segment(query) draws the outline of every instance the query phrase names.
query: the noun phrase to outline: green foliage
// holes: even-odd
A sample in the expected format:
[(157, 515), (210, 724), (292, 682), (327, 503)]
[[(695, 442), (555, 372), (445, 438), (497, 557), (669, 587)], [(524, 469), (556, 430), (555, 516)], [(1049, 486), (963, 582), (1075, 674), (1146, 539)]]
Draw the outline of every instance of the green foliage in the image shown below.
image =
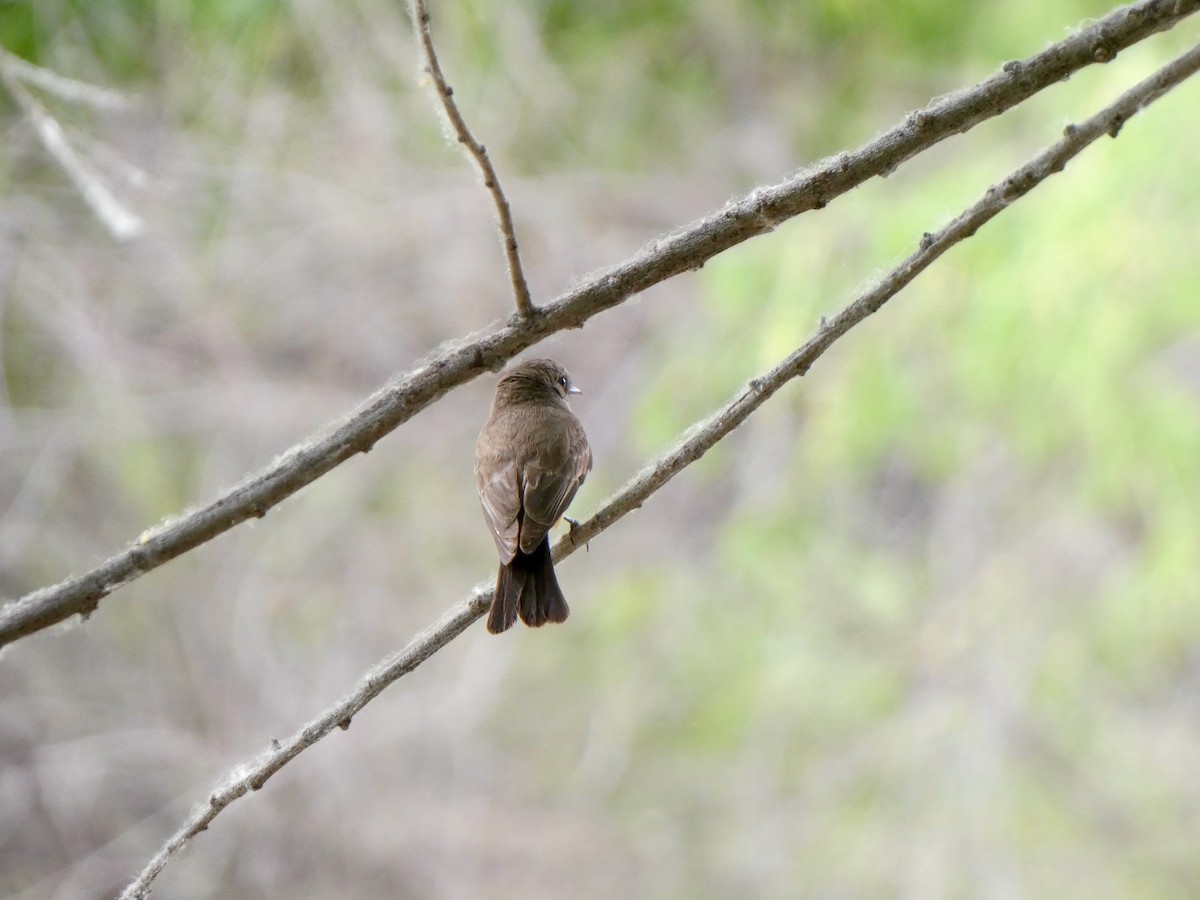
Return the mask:
[(160, 66), (177, 66), (189, 61), (178, 54), (185, 45), (190, 53), (220, 53), (224, 55), (231, 43), (236, 49), (233, 59), (251, 71), (261, 71), (265, 63), (274, 65), (300, 85), (314, 78), (314, 69), (305, 59), (304, 39), (289, 16), (286, 5), (270, 0), (106, 0), (102, 3), (85, 0), (39, 0), (35, 3), (0, 3), (0, 45), (33, 63), (54, 67), (59, 49), (74, 55), (86, 48), (103, 72), (107, 82), (121, 85), (160, 80), (168, 75)]
[(43, 35), (39, 33), (38, 22), (33, 4), (28, 3), (9, 3), (0, 5), (0, 43), (11, 52), (30, 60), (38, 59), (38, 49)]

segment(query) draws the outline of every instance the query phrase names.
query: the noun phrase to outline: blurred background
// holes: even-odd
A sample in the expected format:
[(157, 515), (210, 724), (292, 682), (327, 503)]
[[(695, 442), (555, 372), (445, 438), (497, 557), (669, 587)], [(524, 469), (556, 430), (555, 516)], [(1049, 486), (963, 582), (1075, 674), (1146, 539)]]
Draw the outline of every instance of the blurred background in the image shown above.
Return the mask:
[[(784, 897), (1178, 898), (1200, 891), (1200, 253), (1200, 83), (1193, 79), (957, 248), (697, 464), (559, 570), (573, 613), (566, 626), (489, 637), (479, 624), (214, 822), (154, 884), (169, 898)], [(513, 306), (488, 194), (443, 129), (398, 1), (40, 0), (0, 4), (0, 46), (56, 73), (117, 89), (136, 101), (129, 111), (101, 111), (31, 88), (145, 228), (140, 239), (117, 243), (98, 223), (8, 96), (0, 104), (0, 596), (10, 599), (95, 565), (154, 523), (211, 498), (336, 418), (442, 343), (509, 317)], [(494, 549), (476, 504), (471, 457), (495, 379), (471, 382), (289, 501), (110, 596), (92, 619), (18, 642), (0, 658), (0, 895), (24, 898), (111, 897), (227, 774), (343, 696), (367, 668), (494, 574)], [(938, 95), (976, 82), (1110, 9), (1102, 0), (861, 3), (432, 1), (435, 40), (462, 109), (501, 172), (538, 302), (731, 199), (871, 137)], [(535, 348), (572, 369), (597, 465), (572, 509), (581, 518), (686, 427), (792, 349), (932, 230), (1062, 133), (1198, 39), (1200, 18), (1154, 38), (880, 179)]]

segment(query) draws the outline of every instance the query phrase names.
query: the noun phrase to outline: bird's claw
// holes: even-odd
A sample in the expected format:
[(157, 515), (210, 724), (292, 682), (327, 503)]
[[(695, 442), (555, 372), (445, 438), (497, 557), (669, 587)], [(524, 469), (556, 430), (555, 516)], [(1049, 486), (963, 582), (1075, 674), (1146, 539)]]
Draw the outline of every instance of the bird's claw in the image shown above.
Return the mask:
[[(568, 536), (573, 546), (576, 544), (574, 535), (575, 531), (580, 525), (579, 521), (571, 517), (563, 515), (562, 518), (568, 525)], [(590, 551), (590, 545), (585, 542), (585, 552)]]

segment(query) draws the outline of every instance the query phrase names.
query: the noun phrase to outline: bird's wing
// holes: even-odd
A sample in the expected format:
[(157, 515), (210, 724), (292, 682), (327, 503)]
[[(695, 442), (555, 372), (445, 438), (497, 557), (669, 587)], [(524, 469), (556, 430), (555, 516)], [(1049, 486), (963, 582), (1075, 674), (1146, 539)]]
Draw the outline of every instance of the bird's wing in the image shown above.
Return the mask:
[(502, 563), (506, 564), (512, 561), (517, 552), (520, 534), (521, 490), (518, 467), (515, 460), (497, 460), (495, 465), (488, 466), (488, 475), (484, 475), (480, 467), (476, 466), (476, 482), (485, 518), (494, 539)]
[[(530, 554), (537, 548), (549, 530), (565, 512), (592, 465), (592, 454), (582, 427), (575, 421), (565, 434), (561, 452), (545, 455), (528, 460), (522, 470), (524, 519), (520, 529), (520, 550)], [(555, 462), (547, 465), (547, 456)]]

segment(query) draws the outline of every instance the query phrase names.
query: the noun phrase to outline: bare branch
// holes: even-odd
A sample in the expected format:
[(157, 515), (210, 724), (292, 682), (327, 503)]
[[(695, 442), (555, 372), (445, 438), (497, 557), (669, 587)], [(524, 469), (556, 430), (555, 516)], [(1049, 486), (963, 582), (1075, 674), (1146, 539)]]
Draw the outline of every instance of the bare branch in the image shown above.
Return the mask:
[[(565, 558), (642, 504), (672, 478), (733, 431), (782, 386), (805, 373), (834, 342), (881, 307), (952, 246), (974, 235), (981, 226), (1054, 174), (1105, 133), (1115, 137), (1124, 123), (1142, 108), (1200, 69), (1199, 45), (1130, 90), (1105, 109), (1080, 124), (1066, 127), (1062, 140), (986, 191), (981, 199), (936, 233), (926, 233), (909, 257), (830, 320), (823, 320), (817, 333), (774, 368), (754, 379), (714, 414), (690, 427), (672, 450), (648, 464), (602, 505), (590, 519), (576, 526), (553, 547), (556, 561)], [(212, 793), (207, 803), (197, 807), (122, 895), (122, 900), (145, 897), (154, 878), (191, 838), (207, 828), (219, 812), (243, 794), (259, 789), (278, 770), (337, 727), (348, 728), (353, 716), (391, 684), (454, 639), (486, 611), (493, 595), (490, 583), (475, 587), (469, 598), (446, 611), (438, 621), (412, 639), (409, 644), (368, 671), (352, 692), (289, 738), (256, 759), (235, 769), (235, 775)]]
[(1139, 111), (1200, 69), (1200, 44), (1123, 94), (1117, 101), (1080, 124), (1067, 126), (1060, 141), (986, 191), (983, 197), (936, 233), (925, 233), (912, 254), (832, 319), (822, 319), (819, 330), (803, 345), (772, 369), (751, 381), (746, 388), (708, 418), (693, 425), (674, 449), (648, 465), (602, 506), (592, 518), (577, 527), (555, 547), (555, 560), (569, 555), (577, 546), (588, 542), (626, 514), (641, 506), (646, 499), (686, 466), (694, 462), (748, 418), (762, 403), (792, 379), (805, 375), (815, 361), (841, 336), (879, 309), (952, 246), (974, 235), (978, 229), (1008, 206), (1063, 168), (1068, 162), (1105, 133), (1115, 137), (1124, 123)]
[(458, 142), (465, 146), (476, 162), (482, 174), (485, 186), (491, 194), (495, 204), (518, 315), (529, 317), (535, 312), (520, 258), (510, 207), (485, 146), (474, 138), (453, 98), (453, 90), (447, 82), (440, 66), (431, 35), (430, 17), (424, 0), (411, 0), (411, 13), (416, 31), (426, 59), (426, 71), (432, 78), (444, 110), (456, 134)]
[(1012, 107), (1085, 66), (1112, 59), (1118, 51), (1173, 25), (1200, 8), (1200, 0), (1148, 0), (1117, 10), (1025, 61), (1005, 64), (1002, 71), (974, 87), (935, 101), (856, 150), (844, 153), (774, 186), (763, 188), (661, 240), (653, 242), (629, 260), (597, 274), (526, 318), (516, 317), (491, 333), (454, 342), (367, 398), (356, 410), (207, 504), (145, 532), (137, 542), (86, 573), (33, 592), (0, 609), (0, 647), (77, 614), (87, 617), (110, 592), (252, 517), (262, 517), (272, 507), (359, 452), (368, 452), (374, 443), (450, 390), (487, 370), (496, 370), (518, 353), (562, 329), (582, 326), (588, 319), (673, 276), (699, 267), (721, 252), (808, 210), (820, 207), (872, 177), (889, 173), (909, 157)]
[[(16, 74), (18, 70), (12, 63), (13, 57), (6, 54), (0, 62), (0, 77), (9, 93), (31, 123), (44, 148), (62, 168), (93, 212), (113, 237), (119, 240), (128, 240), (141, 235), (144, 226), (140, 218), (125, 209), (108, 188), (100, 174), (69, 145), (59, 123), (24, 86)], [(39, 73), (45, 71), (31, 67)]]

